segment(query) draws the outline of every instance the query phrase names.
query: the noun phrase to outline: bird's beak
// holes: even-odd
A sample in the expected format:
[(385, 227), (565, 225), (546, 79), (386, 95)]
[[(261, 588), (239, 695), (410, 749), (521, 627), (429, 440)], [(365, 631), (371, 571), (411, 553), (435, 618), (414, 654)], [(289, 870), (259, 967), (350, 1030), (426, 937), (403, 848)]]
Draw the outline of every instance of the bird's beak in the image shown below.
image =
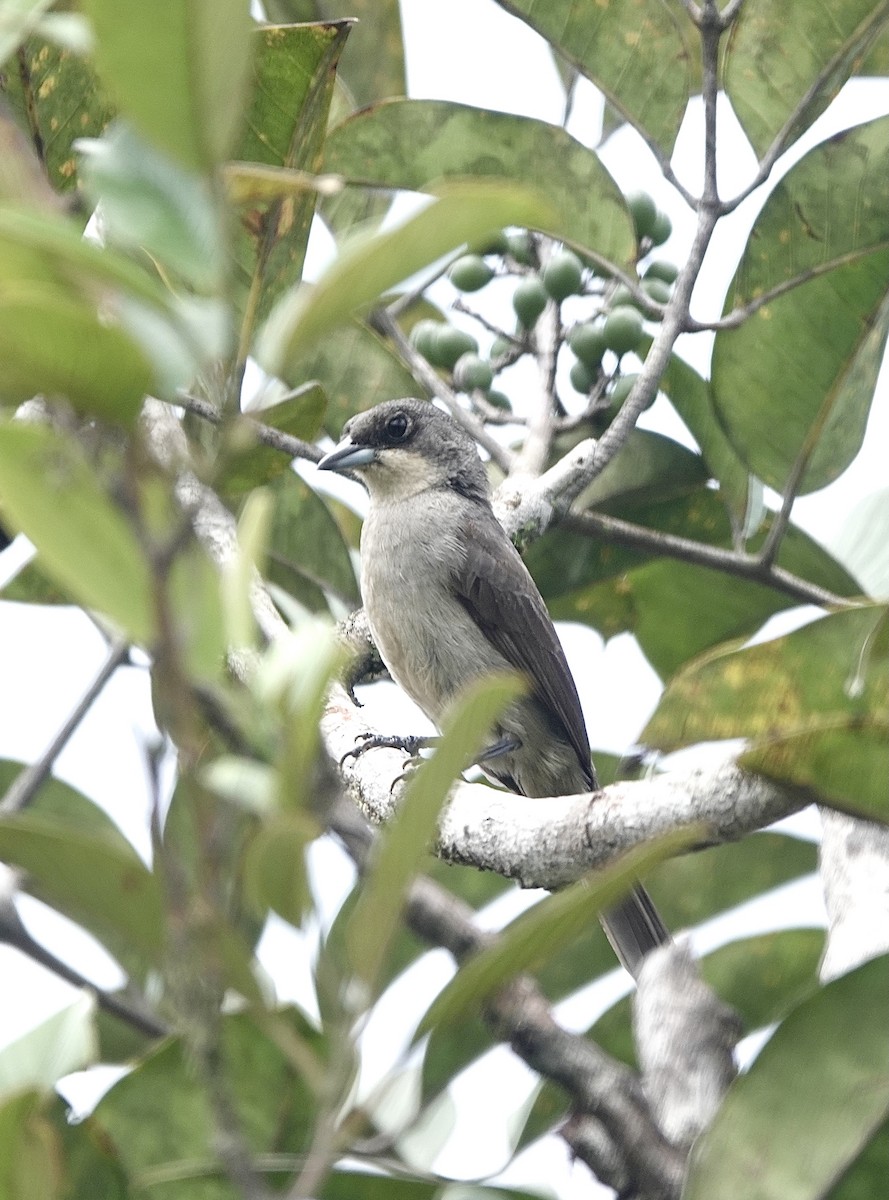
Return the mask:
[(346, 438), (316, 464), (319, 470), (340, 470), (367, 465), (375, 459), (375, 449), (353, 442), (350, 438)]

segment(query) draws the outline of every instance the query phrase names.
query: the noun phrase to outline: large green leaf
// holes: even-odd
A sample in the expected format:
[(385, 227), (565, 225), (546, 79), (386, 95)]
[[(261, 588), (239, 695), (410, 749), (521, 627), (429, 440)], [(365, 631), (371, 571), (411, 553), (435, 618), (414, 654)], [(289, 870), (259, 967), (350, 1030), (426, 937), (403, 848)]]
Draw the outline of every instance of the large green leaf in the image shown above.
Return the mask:
[[(528, 225), (601, 254), (612, 261), (627, 265), (636, 253), (632, 224), (620, 191), (596, 154), (578, 143), (562, 129), (537, 120), (440, 101), (403, 100), (382, 104), (355, 115), (332, 132), (325, 147), (324, 168), (361, 184), (424, 191), (443, 180), (511, 181), (515, 188), (525, 189), (530, 177), (547, 206), (547, 211), (492, 222), (479, 236), (508, 223)], [(533, 176), (529, 176), (528, 163), (534, 163)]]
[(94, 25), (97, 37), (96, 59), (101, 77), (119, 102), (120, 108), (152, 142), (190, 168), (208, 168), (220, 162), (230, 152), (242, 121), (253, 43), (250, 35), (253, 27), (249, 6), (241, 0), (166, 0), (161, 19), (155, 7), (136, 0), (86, 0), (85, 8)]
[(394, 229), (355, 239), (313, 288), (298, 288), (286, 294), (273, 310), (260, 338), (257, 359), (274, 376), (293, 369), (302, 355), (324, 335), (371, 305), (384, 293), (449, 252), (506, 224), (537, 225), (547, 220), (550, 209), (546, 200), (531, 190), (497, 182), (476, 181), (443, 187), (441, 197)]
[(18, 69), (6, 69), (0, 76), (0, 95), (6, 95), (22, 127), (40, 151), (50, 181), (56, 190), (63, 192), (74, 188), (78, 181), (77, 162), (72, 149), (74, 141), (83, 137), (98, 137), (114, 114), (108, 98), (101, 90), (92, 67), (81, 57), (35, 35), (24, 44), (19, 59)]
[(824, 1195), (889, 1113), (889, 1029), (886, 1019), (886, 998), (889, 993), (889, 957), (884, 956), (827, 985), (793, 1012), (777, 1029), (747, 1074), (735, 1081), (711, 1126), (694, 1147), (684, 1200), (701, 1200), (717, 1196), (722, 1200), (816, 1200)]
[(71, 1004), (0, 1050), (0, 1097), (5, 1098), (30, 1087), (49, 1093), (62, 1076), (91, 1065), (96, 1061), (98, 1049), (94, 1025), (95, 1001), (92, 995), (84, 992)]
[(889, 655), (886, 651), (888, 621), (885, 607), (870, 606), (828, 615), (787, 636), (746, 649), (729, 648), (717, 651), (688, 665), (669, 684), (654, 715), (641, 737), (646, 744), (672, 749), (700, 741), (740, 737), (753, 739), (743, 763), (780, 781), (817, 791), (827, 802), (885, 820), (889, 817), (885, 785), (889, 772)]
[(889, 327), (889, 217), (884, 194), (889, 165), (889, 118), (880, 118), (843, 133), (818, 146), (789, 171), (771, 195), (755, 224), (726, 303), (727, 311), (750, 302), (769, 290), (797, 283), (789, 292), (773, 297), (738, 328), (718, 331), (714, 347), (712, 381), (717, 413), (734, 446), (753, 472), (780, 491), (801, 453), (809, 457), (801, 491), (819, 489), (845, 470), (860, 446)]
[[(251, 420), (240, 421), (231, 435), (236, 448), (226, 464), (224, 478), (220, 484), (220, 491), (228, 499), (241, 498), (245, 492), (268, 483), (290, 468), (291, 460), (287, 453), (259, 442)], [(322, 388), (318, 384), (311, 383), (296, 389), (284, 399), (261, 408), (245, 410), (247, 416), (260, 423), (307, 442), (313, 441), (319, 434), (326, 406), (326, 399)]]
[[(244, 132), (235, 155), (244, 162), (312, 172), (319, 166), (337, 62), (350, 29), (347, 22), (263, 27), (257, 32), (252, 99)], [(265, 317), (282, 290), (300, 281), (311, 223), (315, 209), (316, 193), (309, 189), (243, 205), (234, 250), (248, 334), (258, 318)]]
[(875, 1132), (859, 1154), (849, 1165), (837, 1183), (826, 1196), (826, 1200), (871, 1200), (880, 1193), (885, 1181), (889, 1176), (889, 1118)]
[(59, 1145), (54, 1132), (42, 1113), (43, 1098), (37, 1091), (25, 1091), (11, 1098), (0, 1106), (0, 1196), (24, 1200), (62, 1200), (60, 1171), (58, 1165)]
[(769, 0), (745, 0), (727, 41), (724, 85), (734, 108), (757, 153), (762, 156), (776, 138), (782, 147), (796, 139), (825, 109), (847, 78), (858, 70), (861, 60), (889, 21), (889, 5), (881, 0), (787, 0), (778, 7)]
[[(691, 657), (727, 639), (752, 635), (769, 616), (798, 602), (784, 592), (712, 569), (612, 542), (558, 529), (531, 545), (524, 556), (555, 618), (584, 622), (609, 637), (625, 631), (633, 632), (653, 666), (665, 678)], [(602, 505), (609, 513), (649, 528), (728, 548), (732, 546), (732, 528), (725, 509), (716, 494), (706, 487), (676, 497), (674, 479), (661, 477), (659, 497), (656, 479), (650, 481), (638, 504), (629, 483), (635, 478), (632, 461), (617, 475), (618, 456), (610, 467), (625, 490)], [(841, 595), (858, 595), (860, 587), (826, 552), (800, 530), (791, 527), (782, 544), (777, 562), (790, 572)], [(773, 518), (769, 518), (748, 548), (754, 553), (768, 532)]]
[(537, 30), (558, 52), (603, 91), (612, 105), (627, 119), (669, 152), (672, 148), (690, 95), (699, 89), (700, 59), (699, 39), (683, 5), (673, 0), (618, 0), (612, 3), (582, 3), (577, 0), (496, 0), (504, 8)]

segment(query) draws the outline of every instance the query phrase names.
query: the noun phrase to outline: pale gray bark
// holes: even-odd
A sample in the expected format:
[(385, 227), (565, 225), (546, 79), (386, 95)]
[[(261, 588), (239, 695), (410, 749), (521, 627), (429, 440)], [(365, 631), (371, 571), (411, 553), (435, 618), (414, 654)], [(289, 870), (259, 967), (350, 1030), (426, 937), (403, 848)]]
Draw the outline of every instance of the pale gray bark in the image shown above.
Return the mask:
[(825, 982), (845, 973), (865, 961), (889, 950), (889, 828), (858, 819), (827, 809), (822, 809), (823, 838), (820, 851), (821, 875), (828, 918), (828, 937), (820, 975)]

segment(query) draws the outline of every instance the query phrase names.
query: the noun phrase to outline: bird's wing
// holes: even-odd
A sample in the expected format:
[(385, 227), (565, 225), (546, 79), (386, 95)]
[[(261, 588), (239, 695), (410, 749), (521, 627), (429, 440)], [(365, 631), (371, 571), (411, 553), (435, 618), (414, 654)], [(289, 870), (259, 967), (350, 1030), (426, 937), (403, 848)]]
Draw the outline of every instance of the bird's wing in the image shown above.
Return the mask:
[(582, 771), (591, 788), (596, 785), (587, 733), (576, 687), (551, 619), (537, 587), (518, 553), (490, 510), (479, 507), (464, 524), (464, 553), (452, 579), (456, 596), (490, 641), (512, 667), (528, 679), (533, 693), (564, 729), (565, 736), (575, 751)]

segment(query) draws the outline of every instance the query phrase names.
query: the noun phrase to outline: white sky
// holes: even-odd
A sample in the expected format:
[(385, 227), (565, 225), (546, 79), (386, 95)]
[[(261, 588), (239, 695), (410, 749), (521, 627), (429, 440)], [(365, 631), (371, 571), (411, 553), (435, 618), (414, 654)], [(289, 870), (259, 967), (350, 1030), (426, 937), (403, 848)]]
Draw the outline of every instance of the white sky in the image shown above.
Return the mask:
[[(560, 121), (563, 99), (556, 72), (539, 38), (488, 0), (451, 0), (448, 5), (402, 0), (411, 96), (448, 99)], [(0, 756), (30, 761), (42, 752), (101, 664), (104, 644), (88, 621), (75, 611), (32, 612), (25, 606), (0, 604), (0, 661), (4, 662), (6, 686), (0, 692)], [(145, 672), (130, 668), (119, 671), (58, 761), (57, 772), (108, 810), (143, 854), (147, 853), (144, 747), (154, 731)], [(634, 741), (658, 699), (659, 683), (629, 637), (616, 638), (605, 647), (591, 631), (572, 627), (561, 630), (577, 676), (594, 745), (619, 751)], [(472, 1174), (496, 1168), (508, 1152), (499, 1132), (504, 1094), (518, 1100), (529, 1089), (530, 1072), (505, 1050), (495, 1053), (496, 1071), (475, 1071), (453, 1090), (462, 1133), (459, 1152), (445, 1152), (436, 1165)], [(885, 484), (885, 448), (889, 441), (889, 380), (884, 368), (865, 447), (851, 469), (831, 487), (798, 503), (794, 518), (815, 534), (832, 541), (858, 497)], [(5, 1045), (71, 1001), (73, 990), (7, 947), (0, 947), (0, 1038)], [(402, 1052), (396, 1030), (404, 1031), (404, 1011), (420, 1011), (451, 969), (443, 952), (428, 956), (384, 1003), (367, 1039), (370, 1083)], [(622, 187), (645, 187), (671, 215), (675, 229), (664, 256), (680, 261), (691, 239), (691, 216), (664, 183), (648, 151), (634, 134), (624, 131), (611, 139), (602, 156)], [(32, 901), (22, 903), (22, 919), (59, 954), (107, 988), (118, 979), (117, 967), (89, 939)], [(762, 188), (718, 232), (695, 297), (696, 314), (717, 313), (745, 234), (765, 196)], [(584, 1168), (571, 1169), (562, 1143), (548, 1138), (506, 1173), (511, 1181), (554, 1187), (563, 1198), (597, 1195)], [(274, 921), (263, 942), (263, 961), (275, 972), (281, 996), (305, 999), (308, 977), (306, 939)], [(889, 112), (889, 83), (858, 83), (846, 89), (806, 141), (807, 147), (842, 126)], [(742, 917), (751, 933), (796, 919), (822, 920), (817, 888), (809, 881), (782, 900), (752, 905)], [(727, 192), (741, 187), (753, 171), (753, 158), (725, 104), (720, 116), (725, 139), (721, 183)], [(682, 181), (694, 186), (700, 171), (700, 112), (692, 108), (680, 134), (675, 162)], [(569, 130), (588, 145), (597, 140), (600, 104), (592, 86), (580, 84)], [(335, 884), (325, 892), (326, 907), (333, 909), (349, 881), (349, 872), (332, 846), (320, 846), (316, 856), (317, 871)], [(389, 687), (375, 689), (383, 721), (417, 730), (417, 718)], [(563, 1005), (563, 1019), (579, 1027), (589, 1024), (603, 1003), (601, 992)], [(709, 948), (727, 932), (704, 927), (695, 940), (700, 949)], [(501, 921), (529, 899), (513, 892), (498, 908)], [(666, 431), (675, 431), (658, 407), (647, 418)], [(686, 338), (682, 350), (702, 370), (707, 365)], [(602, 988), (609, 994), (627, 985), (617, 972)], [(323, 239), (312, 252), (315, 264), (327, 257)], [(439, 1116), (445, 1128), (455, 1116), (449, 1103)], [(74, 1087), (79, 1102), (89, 1092)]]

